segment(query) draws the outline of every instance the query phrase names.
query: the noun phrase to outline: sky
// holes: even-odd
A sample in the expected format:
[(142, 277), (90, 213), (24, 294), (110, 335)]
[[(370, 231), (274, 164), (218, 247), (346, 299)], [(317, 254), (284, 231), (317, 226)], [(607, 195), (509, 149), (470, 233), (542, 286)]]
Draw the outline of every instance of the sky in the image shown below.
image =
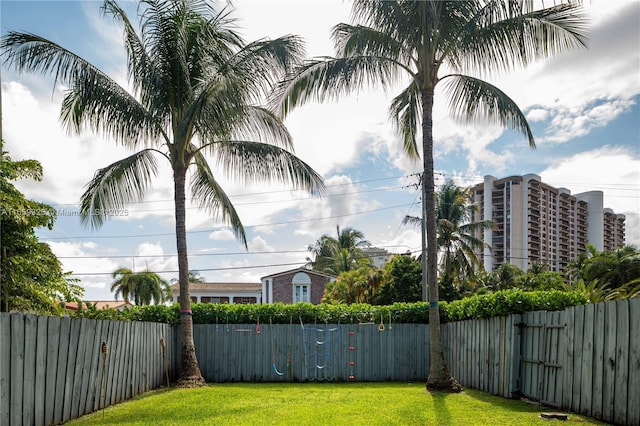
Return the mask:
[[(532, 126), (538, 149), (531, 150), (520, 134), (483, 123), (463, 126), (449, 119), (443, 95), (436, 92), (434, 125), (436, 184), (452, 178), (460, 187), (480, 183), (485, 175), (501, 177), (534, 173), (551, 186), (568, 188), (572, 194), (596, 190), (604, 192), (604, 206), (626, 216), (627, 244), (640, 245), (640, 1), (596, 0), (583, 2), (591, 20), (589, 49), (573, 51), (503, 75), (486, 78), (507, 93), (521, 108)], [(419, 252), (421, 240), (419, 230), (401, 223), (405, 215), (420, 215), (418, 180), (421, 164), (405, 157), (399, 138), (388, 121), (388, 106), (395, 93), (377, 87), (325, 104), (310, 103), (294, 111), (285, 122), (294, 139), (295, 153), (324, 177), (328, 195), (318, 199), (283, 186), (263, 185), (245, 187), (216, 174), (237, 209), (247, 232), (248, 249), (235, 240), (229, 228), (188, 204), (187, 218), (189, 269), (197, 271), (209, 282), (259, 282), (261, 277), (302, 266), (310, 255), (307, 248), (324, 234), (336, 235), (336, 227), (360, 230), (371, 244), (394, 253)], [(19, 73), (2, 66), (2, 131), (6, 149), (14, 160), (39, 159), (45, 171), (42, 182), (20, 181), (16, 185), (28, 198), (48, 203), (59, 211), (53, 230), (37, 230), (37, 235), (51, 246), (67, 271), (80, 280), (87, 300), (111, 300), (111, 272), (120, 267), (158, 272), (166, 280), (178, 277), (174, 228), (172, 184), (168, 165), (163, 168), (142, 202), (133, 204), (96, 230), (82, 226), (78, 213), (78, 200), (96, 170), (131, 153), (93, 133), (67, 134), (58, 118), (64, 86), (54, 86), (54, 77)], [(12, 30), (36, 33), (80, 54), (127, 88), (126, 67), (121, 31), (111, 19), (100, 16), (98, 1), (1, 1), (0, 6), (0, 34)], [(246, 41), (295, 33), (304, 38), (309, 58), (334, 54), (329, 29), (340, 22), (349, 22), (350, 2), (325, 0), (306, 1), (234, 0), (232, 13)], [(136, 1), (120, 2), (136, 23)]]

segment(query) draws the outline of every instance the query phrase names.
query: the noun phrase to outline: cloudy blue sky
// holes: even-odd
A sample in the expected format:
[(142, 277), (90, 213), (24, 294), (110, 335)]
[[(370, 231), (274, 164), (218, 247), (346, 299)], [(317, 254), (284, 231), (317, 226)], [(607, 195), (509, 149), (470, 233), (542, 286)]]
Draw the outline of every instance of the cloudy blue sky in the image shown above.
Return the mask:
[[(480, 182), (485, 174), (499, 177), (535, 173), (552, 186), (569, 188), (574, 193), (595, 190), (604, 191), (604, 205), (627, 216), (627, 242), (640, 246), (640, 1), (595, 0), (584, 2), (591, 18), (590, 49), (572, 52), (492, 80), (519, 104), (532, 124), (538, 149), (530, 150), (520, 135), (488, 125), (459, 126), (447, 118), (442, 97), (436, 99), (435, 122), (437, 182), (453, 177), (460, 186)], [(188, 211), (188, 240), (191, 270), (198, 270), (209, 281), (257, 282), (262, 276), (303, 265), (308, 254), (306, 248), (325, 233), (334, 234), (336, 226), (360, 229), (372, 244), (394, 252), (419, 251), (419, 230), (400, 225), (404, 215), (419, 215), (418, 192), (414, 186), (421, 165), (407, 159), (387, 119), (387, 108), (394, 93), (370, 90), (333, 103), (307, 105), (294, 112), (285, 122), (294, 138), (296, 153), (325, 177), (329, 195), (319, 200), (283, 187), (265, 186), (244, 187), (223, 180), (248, 232), (249, 250), (245, 251), (223, 224), (215, 222), (191, 206)], [(36, 158), (44, 165), (45, 179), (38, 183), (23, 181), (17, 185), (27, 196), (53, 205), (61, 212), (53, 230), (37, 232), (62, 260), (65, 270), (73, 271), (82, 282), (87, 300), (110, 299), (110, 273), (118, 267), (148, 268), (168, 279), (178, 276), (172, 213), (172, 188), (167, 167), (142, 203), (131, 204), (124, 217), (115, 218), (96, 231), (81, 227), (77, 212), (78, 198), (96, 170), (128, 154), (111, 142), (93, 134), (66, 135), (57, 120), (64, 87), (54, 86), (51, 76), (21, 75), (2, 67), (2, 112), (4, 145), (14, 159)], [(0, 1), (0, 29), (3, 36), (9, 29), (30, 32), (49, 38), (85, 57), (126, 86), (127, 82), (121, 32), (110, 19), (100, 17), (98, 1)], [(307, 1), (233, 0), (234, 14), (247, 41), (296, 33), (305, 39), (309, 56), (332, 55), (329, 28), (349, 19), (349, 2), (326, 0)], [(136, 2), (121, 2), (133, 17), (136, 10)]]

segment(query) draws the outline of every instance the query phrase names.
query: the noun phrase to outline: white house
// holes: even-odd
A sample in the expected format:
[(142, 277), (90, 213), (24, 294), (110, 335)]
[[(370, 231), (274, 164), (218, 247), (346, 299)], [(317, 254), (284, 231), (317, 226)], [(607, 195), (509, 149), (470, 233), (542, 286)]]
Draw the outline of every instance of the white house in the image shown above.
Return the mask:
[[(190, 298), (193, 303), (220, 303), (235, 304), (262, 303), (262, 283), (190, 283)], [(179, 284), (176, 283), (171, 286), (173, 299), (177, 301), (179, 294)]]

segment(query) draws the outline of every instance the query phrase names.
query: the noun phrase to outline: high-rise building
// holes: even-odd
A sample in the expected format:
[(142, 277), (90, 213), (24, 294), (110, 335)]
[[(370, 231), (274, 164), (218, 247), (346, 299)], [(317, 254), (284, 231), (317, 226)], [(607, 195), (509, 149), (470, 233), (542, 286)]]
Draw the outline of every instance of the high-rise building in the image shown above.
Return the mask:
[(522, 176), (512, 176), (501, 179), (485, 175), (484, 182), (471, 187), (477, 209), (473, 221), (492, 220), (495, 224), (493, 229), (478, 231), (478, 236), (490, 246), (478, 254), (486, 270), (493, 270), (503, 263), (510, 263), (526, 271), (533, 263), (545, 263), (551, 271), (561, 271), (582, 252), (586, 251), (586, 244), (591, 242), (599, 251), (612, 250), (625, 244), (625, 216), (603, 208), (603, 191), (591, 191), (572, 195), (567, 188), (556, 188), (544, 183), (538, 175), (529, 174)]

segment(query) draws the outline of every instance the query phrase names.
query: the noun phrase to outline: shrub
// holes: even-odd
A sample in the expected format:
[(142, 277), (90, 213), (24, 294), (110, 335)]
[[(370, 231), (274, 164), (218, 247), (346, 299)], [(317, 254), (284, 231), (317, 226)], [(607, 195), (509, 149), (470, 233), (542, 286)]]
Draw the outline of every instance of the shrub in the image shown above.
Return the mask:
[[(192, 304), (194, 324), (250, 324), (259, 322), (263, 324), (316, 323), (357, 323), (361, 322), (428, 323), (428, 303), (422, 302), (413, 303), (396, 303), (392, 305), (380, 306), (365, 304), (355, 304), (347, 305), (327, 304), (313, 305), (309, 303), (287, 304), (279, 303), (258, 305), (254, 304)], [(516, 289), (510, 289), (480, 294), (448, 303), (440, 302), (441, 321), (446, 322), (502, 316), (540, 310), (554, 311), (589, 302), (583, 294), (556, 290), (529, 292)], [(179, 324), (179, 307), (177, 303), (170, 306), (160, 305), (134, 306), (123, 311), (87, 309), (73, 314), (77, 317), (99, 319), (146, 321)]]

